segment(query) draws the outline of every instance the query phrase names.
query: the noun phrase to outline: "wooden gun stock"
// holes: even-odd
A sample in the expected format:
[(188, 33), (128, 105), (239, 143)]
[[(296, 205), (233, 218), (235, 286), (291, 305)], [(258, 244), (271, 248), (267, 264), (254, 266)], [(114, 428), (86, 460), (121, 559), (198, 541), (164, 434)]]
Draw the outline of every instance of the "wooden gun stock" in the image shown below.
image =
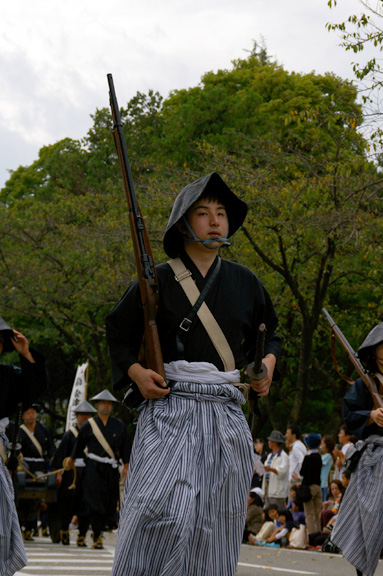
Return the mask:
[(322, 309), (331, 327), (331, 348), (333, 361), (335, 369), (341, 378), (351, 384), (354, 382), (339, 371), (336, 359), (335, 348), (335, 338), (337, 338), (347, 353), (352, 363), (363, 381), (367, 387), (372, 397), (374, 405), (374, 408), (383, 407), (383, 400), (378, 391), (375, 380), (364, 368), (357, 354), (347, 340), (335, 322), (325, 308)]

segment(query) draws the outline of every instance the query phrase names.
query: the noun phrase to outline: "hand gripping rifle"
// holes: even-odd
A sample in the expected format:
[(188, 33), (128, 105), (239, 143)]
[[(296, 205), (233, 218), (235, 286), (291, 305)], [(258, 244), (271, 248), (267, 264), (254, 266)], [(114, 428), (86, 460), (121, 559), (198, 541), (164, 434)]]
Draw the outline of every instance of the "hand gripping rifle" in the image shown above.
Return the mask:
[(326, 309), (323, 307), (323, 311), (331, 327), (331, 352), (335, 370), (341, 378), (350, 384), (354, 383), (352, 380), (340, 372), (338, 368), (335, 351), (335, 338), (338, 338), (341, 344), (346, 351), (352, 363), (371, 394), (374, 404), (374, 408), (383, 407), (383, 400), (378, 391), (375, 380), (363, 366), (357, 354), (353, 349)]
[[(166, 380), (158, 332), (156, 322), (156, 315), (159, 292), (157, 278), (150, 245), (145, 225), (135, 194), (130, 166), (123, 131), (112, 75), (107, 75), (109, 87), (110, 104), (113, 118), (113, 135), (122, 173), (129, 212), (129, 221), (137, 269), (139, 286), (144, 315), (144, 337), (142, 348), (145, 365), (162, 376)], [(136, 386), (129, 388), (123, 400), (124, 404), (138, 404), (141, 396)]]

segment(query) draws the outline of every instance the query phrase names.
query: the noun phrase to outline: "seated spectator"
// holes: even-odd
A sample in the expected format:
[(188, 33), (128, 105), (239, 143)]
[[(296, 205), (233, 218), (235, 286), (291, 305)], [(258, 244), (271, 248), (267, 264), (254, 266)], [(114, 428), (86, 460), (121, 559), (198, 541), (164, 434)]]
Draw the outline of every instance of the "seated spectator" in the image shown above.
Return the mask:
[(296, 501), (297, 484), (293, 483), (290, 487), (289, 493), (290, 491), (290, 497), (288, 503), (286, 507), (287, 509), (291, 509), (293, 503), (295, 499)]
[(305, 524), (305, 516), (303, 506), (303, 504), (297, 500), (297, 485), (293, 484), (290, 488), (290, 499), (286, 507), (286, 509), (290, 510), (292, 514), (294, 522), (298, 524)]
[(287, 509), (284, 509), (279, 512), (278, 519), (279, 525), (270, 537), (266, 539), (266, 544), (273, 544), (281, 546), (285, 546), (289, 544), (289, 536), (291, 532), (292, 528), (297, 528), (298, 526), (293, 520), (291, 512)]
[(243, 541), (248, 543), (248, 537), (250, 533), (254, 534), (258, 533), (262, 526), (263, 520), (263, 491), (259, 488), (256, 487), (251, 489), (249, 495), (248, 500), (248, 504)]
[(333, 453), (336, 444), (334, 439), (330, 434), (325, 434), (321, 441), (320, 447), (322, 462), (321, 474), (320, 476), (321, 482), (322, 500), (323, 502), (327, 500), (329, 489), (329, 474), (334, 462)]
[(330, 485), (330, 495), (329, 499), (323, 502), (321, 516), (321, 523), (322, 531), (332, 517), (338, 513), (340, 502), (344, 492), (344, 488), (340, 480), (333, 480)]
[(345, 491), (350, 482), (351, 476), (351, 472), (347, 469), (345, 469), (342, 474), (342, 478), (341, 482), (344, 489)]
[(291, 511), (293, 519), (295, 523), (300, 525), (301, 524), (305, 525), (306, 524), (305, 515), (303, 507), (303, 504), (299, 502), (295, 499), (292, 504)]
[(269, 505), (263, 512), (263, 522), (261, 528), (257, 534), (250, 533), (248, 537), (248, 542), (253, 545), (258, 545), (258, 542), (263, 542), (275, 531), (278, 526), (278, 508), (274, 505)]

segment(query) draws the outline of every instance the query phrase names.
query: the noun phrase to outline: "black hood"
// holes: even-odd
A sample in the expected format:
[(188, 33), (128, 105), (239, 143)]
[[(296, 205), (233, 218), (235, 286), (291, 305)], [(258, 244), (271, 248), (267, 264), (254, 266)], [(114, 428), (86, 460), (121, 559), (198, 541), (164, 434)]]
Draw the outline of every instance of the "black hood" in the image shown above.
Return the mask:
[(14, 333), (13, 331), (7, 323), (0, 316), (0, 333), (1, 331), (5, 339), (5, 341), (3, 347), (3, 352), (7, 352), (14, 351), (15, 349), (11, 341), (11, 336), (12, 338), (14, 337)]
[(193, 204), (204, 194), (218, 195), (221, 198), (225, 206), (227, 213), (229, 225), (228, 237), (232, 236), (244, 222), (247, 212), (247, 205), (234, 194), (221, 178), (218, 173), (214, 172), (201, 178), (186, 186), (180, 191), (175, 200), (165, 233), (163, 241), (164, 249), (167, 255), (173, 258), (178, 256), (183, 246), (183, 239), (175, 225), (186, 213)]
[(359, 358), (362, 362), (366, 362), (372, 358), (372, 356), (375, 356), (375, 349), (377, 345), (383, 343), (383, 321), (374, 327), (369, 333), (359, 348), (358, 353)]

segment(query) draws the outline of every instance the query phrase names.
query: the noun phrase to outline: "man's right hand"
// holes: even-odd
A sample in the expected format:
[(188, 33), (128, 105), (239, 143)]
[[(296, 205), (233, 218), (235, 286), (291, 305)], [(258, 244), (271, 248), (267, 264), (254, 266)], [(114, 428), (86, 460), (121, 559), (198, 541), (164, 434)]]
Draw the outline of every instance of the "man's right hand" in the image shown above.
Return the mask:
[(136, 383), (143, 397), (147, 399), (156, 399), (164, 397), (170, 393), (170, 388), (166, 388), (167, 384), (163, 377), (159, 374), (152, 370), (144, 368), (141, 364), (137, 363), (131, 365), (128, 371), (128, 375), (132, 381)]

